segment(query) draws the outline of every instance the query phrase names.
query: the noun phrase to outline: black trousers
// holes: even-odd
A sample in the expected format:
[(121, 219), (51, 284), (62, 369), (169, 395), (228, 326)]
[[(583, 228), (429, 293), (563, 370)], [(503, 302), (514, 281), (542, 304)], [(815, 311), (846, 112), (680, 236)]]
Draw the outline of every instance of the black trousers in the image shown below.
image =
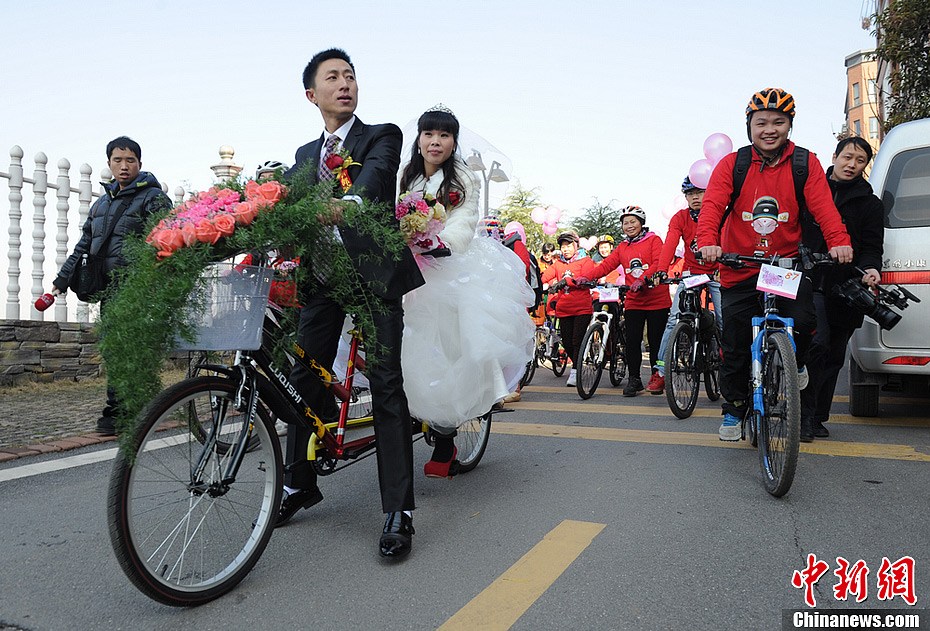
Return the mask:
[(573, 316), (563, 316), (559, 318), (559, 326), (562, 343), (568, 356), (573, 361), (573, 368), (577, 365), (578, 354), (587, 328), (591, 320), (592, 314), (584, 314)]
[[(719, 371), (721, 392), (725, 400), (722, 406), (723, 412), (740, 416), (745, 412), (750, 394), (749, 385), (751, 361), (752, 317), (764, 315), (764, 294), (755, 288), (758, 279), (754, 277), (731, 287), (721, 289), (723, 324), (723, 333), (721, 343), (723, 354), (723, 361)], [(806, 276), (801, 281), (797, 297), (793, 299), (778, 297), (776, 303), (780, 316), (794, 318), (794, 337), (797, 348), (796, 357), (799, 368), (805, 365), (816, 320), (814, 309), (812, 284)]]
[[(379, 479), (383, 512), (414, 510), (412, 431), (412, 423), (404, 390), (401, 363), (401, 348), (403, 329), (403, 312), (401, 299), (383, 301), (387, 313), (374, 313), (373, 317), (380, 354), (377, 362), (370, 365), (367, 375), (371, 386)], [(321, 294), (308, 298), (301, 310), (298, 331), (298, 342), (309, 356), (328, 369), (332, 370), (346, 313), (335, 303)], [(335, 421), (339, 414), (333, 395), (316, 377), (298, 363), (291, 374), (292, 382), (313, 410), (325, 421)], [(288, 427), (286, 458), (288, 464), (305, 461), (310, 431), (294, 425)], [(285, 475), (285, 484), (293, 488), (306, 489), (316, 486), (316, 473), (306, 464)]]
[[(822, 423), (828, 421), (838, 376), (845, 362), (847, 345), (858, 324), (852, 321), (844, 314), (832, 314), (830, 301), (820, 292), (815, 292), (813, 297), (816, 316), (816, 327), (809, 351), (807, 364), (810, 375), (809, 387), (801, 391), (801, 406), (802, 416)], [(840, 317), (830, 317), (836, 315)]]
[(627, 361), (630, 382), (641, 378), (642, 346), (645, 327), (649, 344), (650, 370), (657, 366), (658, 354), (669, 313), (669, 308), (654, 310), (641, 310), (627, 309), (624, 312), (626, 337)]

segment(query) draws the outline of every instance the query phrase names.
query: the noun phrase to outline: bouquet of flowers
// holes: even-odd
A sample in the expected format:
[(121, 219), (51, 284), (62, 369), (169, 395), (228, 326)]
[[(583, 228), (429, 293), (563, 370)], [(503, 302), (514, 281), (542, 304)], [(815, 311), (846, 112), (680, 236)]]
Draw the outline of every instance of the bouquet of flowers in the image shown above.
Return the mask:
[(279, 182), (270, 180), (262, 183), (249, 181), (242, 193), (233, 189), (212, 187), (181, 204), (155, 226), (145, 240), (157, 249), (159, 259), (167, 258), (180, 248), (198, 243), (216, 244), (220, 238), (232, 236), (237, 226), (249, 226), (260, 213), (271, 210), (286, 194), (286, 188)]
[(432, 195), (421, 192), (408, 192), (401, 195), (395, 206), (395, 217), (399, 220), (401, 232), (407, 241), (410, 248), (416, 253), (420, 253), (444, 246), (438, 235), (443, 228), (446, 215), (444, 206)]

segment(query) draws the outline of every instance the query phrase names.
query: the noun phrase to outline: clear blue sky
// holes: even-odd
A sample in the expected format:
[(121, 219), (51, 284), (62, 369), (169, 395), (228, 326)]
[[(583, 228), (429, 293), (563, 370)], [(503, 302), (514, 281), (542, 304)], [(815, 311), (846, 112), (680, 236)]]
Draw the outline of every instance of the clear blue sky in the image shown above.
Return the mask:
[[(726, 132), (737, 145), (744, 143), (743, 107), (758, 88), (778, 84), (795, 94), (798, 110), (793, 138), (827, 160), (844, 117), (845, 55), (874, 45), (871, 35), (861, 28), (862, 8), (857, 0), (636, 2), (609, 0), (573, 3), (542, 0), (449, 2), (382, 1), (200, 2), (169, 0), (125, 4), (90, 0), (83, 2), (4, 2), (0, 27), (0, 128), (1, 170), (7, 170), (7, 150), (16, 143), (24, 149), (27, 174), (37, 151), (45, 151), (52, 165), (67, 156), (75, 179), (82, 161), (93, 165), (95, 177), (105, 160), (104, 147), (109, 139), (125, 133), (143, 144), (143, 165), (173, 189), (182, 183), (199, 190), (210, 185), (219, 145), (230, 144), (249, 173), (266, 158), (292, 162), (295, 148), (320, 134), (322, 123), (316, 108), (305, 100), (299, 75), (313, 52), (335, 45), (345, 48), (354, 59), (360, 86), (359, 116), (367, 122), (406, 123), (440, 100), (454, 110), (462, 122), (502, 150), (512, 165), (511, 180), (537, 190), (544, 201), (575, 212), (597, 199), (639, 204), (655, 217), (674, 196), (690, 164), (701, 157), (703, 138), (714, 132)], [(507, 191), (507, 185), (491, 184), (492, 205)], [(24, 199), (27, 238), (31, 199)], [(4, 228), (0, 258), (6, 256)]]

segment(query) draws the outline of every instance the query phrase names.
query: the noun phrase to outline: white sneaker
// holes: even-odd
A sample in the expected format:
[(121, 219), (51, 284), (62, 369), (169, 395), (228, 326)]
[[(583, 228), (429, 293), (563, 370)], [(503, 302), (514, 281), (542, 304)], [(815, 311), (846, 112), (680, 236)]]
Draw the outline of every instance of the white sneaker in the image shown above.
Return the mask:
[(742, 434), (741, 419), (731, 414), (724, 414), (723, 421), (718, 430), (718, 436), (720, 440), (729, 442), (741, 440)]
[(565, 385), (569, 387), (576, 385), (576, 369), (572, 368), (570, 371), (569, 376)]
[(798, 384), (799, 390), (804, 390), (808, 386), (809, 382), (809, 374), (806, 366), (799, 370), (798, 375)]

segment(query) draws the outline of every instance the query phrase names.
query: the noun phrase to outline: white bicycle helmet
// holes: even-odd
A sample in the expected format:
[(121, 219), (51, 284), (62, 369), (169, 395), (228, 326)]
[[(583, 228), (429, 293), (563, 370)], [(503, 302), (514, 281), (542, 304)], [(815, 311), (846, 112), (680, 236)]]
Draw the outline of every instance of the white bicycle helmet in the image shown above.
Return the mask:
[(631, 205), (624, 208), (622, 211), (620, 218), (621, 220), (627, 216), (633, 216), (637, 217), (640, 221), (642, 225), (646, 225), (646, 214), (644, 210), (640, 207)]
[(285, 164), (278, 161), (271, 160), (263, 163), (257, 168), (255, 175), (255, 179), (259, 179), (263, 174), (272, 174), (279, 169), (286, 171), (289, 167)]

